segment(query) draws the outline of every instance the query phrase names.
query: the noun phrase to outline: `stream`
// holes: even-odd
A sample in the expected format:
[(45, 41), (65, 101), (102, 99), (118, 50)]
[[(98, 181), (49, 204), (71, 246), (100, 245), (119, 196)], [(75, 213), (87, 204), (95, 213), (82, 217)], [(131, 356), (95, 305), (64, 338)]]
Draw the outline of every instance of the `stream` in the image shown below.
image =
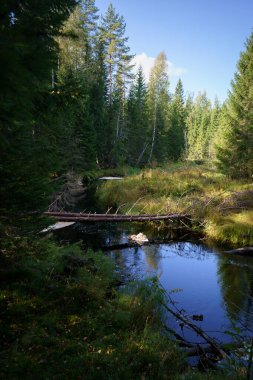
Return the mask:
[[(236, 334), (238, 327), (244, 336), (253, 336), (253, 257), (249, 257), (229, 254), (219, 247), (205, 244), (199, 239), (188, 236), (180, 236), (180, 232), (171, 230), (166, 237), (163, 232), (141, 223), (77, 223), (73, 226), (54, 232), (59, 241), (67, 241), (72, 242), (83, 241), (84, 246), (96, 249), (103, 247), (108, 247), (119, 244), (127, 243), (129, 235), (142, 232), (150, 239), (168, 238), (168, 244), (154, 244), (129, 248), (112, 250), (108, 249), (105, 253), (111, 257), (115, 262), (117, 270), (124, 280), (141, 279), (157, 276), (161, 285), (170, 296), (179, 310), (184, 310), (190, 319), (194, 316), (203, 316), (203, 320), (193, 320), (194, 323), (218, 341), (224, 343), (236, 340), (236, 336), (226, 333), (226, 330)], [(187, 341), (203, 343), (202, 338), (168, 314), (166, 324), (183, 336)], [(79, 205), (79, 211), (83, 211), (88, 203)], [(92, 211), (96, 210), (94, 203)]]

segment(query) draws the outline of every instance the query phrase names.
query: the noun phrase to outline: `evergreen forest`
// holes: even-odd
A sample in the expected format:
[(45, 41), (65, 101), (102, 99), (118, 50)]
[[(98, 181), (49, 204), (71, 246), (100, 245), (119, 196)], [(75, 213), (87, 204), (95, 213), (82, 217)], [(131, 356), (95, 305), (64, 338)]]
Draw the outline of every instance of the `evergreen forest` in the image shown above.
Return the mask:
[(41, 3), (26, 1), (24, 6), (10, 2), (4, 2), (1, 8), (1, 111), (1, 201), (6, 209), (32, 209), (43, 208), (48, 200), (47, 196), (52, 190), (50, 186), (52, 178), (70, 170), (80, 171), (129, 165), (135, 167), (156, 166), (169, 161), (188, 160), (208, 161), (217, 164), (219, 170), (233, 177), (252, 177), (252, 117), (251, 113), (252, 89), (252, 35), (246, 43), (246, 48), (241, 56), (227, 101), (222, 105), (217, 98), (213, 104), (204, 93), (185, 95), (182, 82), (179, 78), (175, 91), (171, 91), (164, 52), (159, 52), (147, 83), (141, 66), (134, 72), (124, 19), (111, 4), (106, 13), (100, 17), (94, 0), (86, 0), (77, 5), (74, 1), (58, 1)]
[(99, 201), (107, 207), (121, 208), (121, 213), (158, 213), (189, 213), (193, 216), (194, 231), (221, 243), (237, 246), (253, 244), (253, 195), (252, 188), (253, 166), (253, 33), (249, 36), (242, 50), (227, 99), (223, 102), (209, 99), (206, 92), (187, 93), (180, 78), (173, 91), (168, 73), (167, 58), (163, 51), (158, 52), (147, 81), (142, 66), (135, 67), (128, 39), (126, 21), (111, 4), (102, 16), (94, 0), (2, 0), (0, 7), (0, 234), (1, 241), (0, 274), (3, 283), (0, 300), (0, 332), (2, 336), (0, 367), (0, 376), (4, 379), (191, 379), (252, 378), (245, 372), (235, 372), (229, 377), (208, 371), (203, 374), (185, 368), (184, 358), (175, 343), (161, 334), (160, 307), (162, 296), (155, 281), (135, 284), (128, 295), (116, 294), (113, 264), (102, 255), (88, 250), (84, 260), (81, 244), (62, 246), (47, 238), (39, 237), (38, 231), (50, 223), (50, 219), (41, 217), (63, 185), (64, 175), (71, 173), (89, 179), (99, 173), (135, 173), (124, 185), (109, 183), (98, 190)]

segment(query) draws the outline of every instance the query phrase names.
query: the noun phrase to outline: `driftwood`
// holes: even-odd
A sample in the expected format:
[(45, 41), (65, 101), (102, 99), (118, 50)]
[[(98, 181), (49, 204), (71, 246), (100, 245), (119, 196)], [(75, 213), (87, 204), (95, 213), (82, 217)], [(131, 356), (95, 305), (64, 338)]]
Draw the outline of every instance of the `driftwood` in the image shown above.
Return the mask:
[(178, 319), (182, 321), (183, 323), (187, 325), (193, 330), (200, 336), (211, 346), (213, 350), (219, 357), (224, 358), (224, 359), (229, 357), (228, 356), (224, 350), (217, 344), (215, 340), (210, 337), (200, 328), (194, 324), (185, 317), (171, 309), (169, 306), (164, 303), (163, 304), (164, 308)]
[(224, 252), (226, 253), (232, 254), (249, 255), (253, 255), (253, 247), (243, 247), (241, 248), (235, 249), (227, 251)]
[(138, 222), (153, 221), (162, 221), (160, 220), (169, 221), (185, 221), (190, 220), (190, 215), (186, 214), (179, 214), (159, 215), (155, 214), (133, 215), (107, 214), (76, 213), (60, 212), (45, 212), (44, 215), (50, 216), (55, 218), (61, 221), (86, 222), (130, 222), (134, 221)]

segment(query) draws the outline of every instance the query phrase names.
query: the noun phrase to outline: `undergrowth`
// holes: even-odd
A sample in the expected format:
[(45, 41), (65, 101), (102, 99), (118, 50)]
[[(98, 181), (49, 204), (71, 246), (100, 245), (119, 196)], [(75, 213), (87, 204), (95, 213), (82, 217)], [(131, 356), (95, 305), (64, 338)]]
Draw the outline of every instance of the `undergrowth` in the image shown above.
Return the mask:
[(6, 236), (1, 252), (1, 277), (2, 283), (0, 295), (1, 322), (0, 327), (1, 337), (0, 378), (7, 379), (157, 379), (173, 378), (184, 369), (184, 359), (176, 345), (164, 331), (161, 335), (160, 307), (161, 295), (154, 280), (132, 284), (120, 291), (116, 291), (116, 282), (113, 262), (103, 254), (91, 251), (83, 252), (80, 245), (57, 247), (54, 243), (47, 240), (18, 237), (10, 239)]

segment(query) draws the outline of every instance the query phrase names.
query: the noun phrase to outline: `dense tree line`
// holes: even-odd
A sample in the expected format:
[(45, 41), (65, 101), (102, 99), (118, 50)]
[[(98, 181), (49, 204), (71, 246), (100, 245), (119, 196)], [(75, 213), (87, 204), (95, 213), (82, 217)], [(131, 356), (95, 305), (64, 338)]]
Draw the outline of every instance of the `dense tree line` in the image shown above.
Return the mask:
[(0, 195), (3, 207), (34, 208), (45, 201), (56, 176), (70, 170), (81, 171), (87, 169), (109, 167), (125, 164), (136, 166), (154, 165), (170, 160), (188, 159), (195, 160), (217, 160), (221, 170), (231, 175), (252, 176), (252, 85), (253, 77), (252, 72), (253, 36), (247, 41), (246, 50), (241, 57), (228, 101), (222, 106), (216, 99), (213, 105), (204, 93), (186, 97), (180, 79), (173, 94), (170, 88), (166, 57), (163, 52), (158, 55), (153, 66), (148, 83), (146, 83), (142, 68), (134, 75), (124, 18), (110, 5), (106, 13), (100, 19), (95, 0), (58, 0), (11, 2), (4, 0), (0, 12), (1, 21), (0, 32), (1, 47), (0, 52), (0, 81), (1, 89), (0, 118), (1, 184)]

